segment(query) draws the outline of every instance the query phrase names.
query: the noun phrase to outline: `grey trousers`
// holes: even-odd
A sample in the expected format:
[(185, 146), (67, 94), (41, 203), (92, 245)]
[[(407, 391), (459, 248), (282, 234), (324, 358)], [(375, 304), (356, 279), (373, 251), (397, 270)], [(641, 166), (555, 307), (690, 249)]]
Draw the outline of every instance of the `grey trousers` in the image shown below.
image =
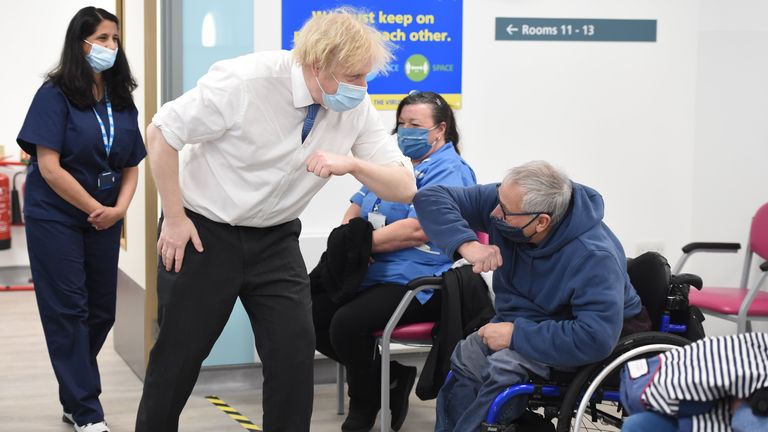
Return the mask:
[[(459, 431), (464, 432), (479, 431), (491, 404), (498, 394), (509, 386), (527, 382), (529, 371), (546, 378), (549, 373), (549, 366), (526, 358), (515, 351), (508, 349), (493, 352), (483, 343), (481, 337), (474, 332), (456, 346), (451, 359), (451, 368), (453, 375), (440, 390), (437, 402), (437, 419), (435, 431)], [(504, 415), (509, 421), (519, 417), (525, 409), (527, 398), (518, 397), (511, 400), (504, 411)]]

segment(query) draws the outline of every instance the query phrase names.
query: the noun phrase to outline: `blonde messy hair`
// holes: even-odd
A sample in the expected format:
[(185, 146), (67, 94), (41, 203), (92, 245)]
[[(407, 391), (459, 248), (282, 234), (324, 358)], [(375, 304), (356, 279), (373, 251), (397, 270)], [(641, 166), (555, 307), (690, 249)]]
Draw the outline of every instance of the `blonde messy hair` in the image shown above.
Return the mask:
[(383, 37), (371, 24), (365, 22), (369, 14), (349, 7), (342, 7), (331, 10), (315, 13), (304, 25), (299, 32), (295, 35), (293, 55), (295, 60), (302, 65), (317, 65), (322, 71), (328, 71), (339, 65), (346, 71), (351, 71), (370, 62), (373, 66), (372, 70), (386, 73), (388, 64), (392, 61), (394, 45)]

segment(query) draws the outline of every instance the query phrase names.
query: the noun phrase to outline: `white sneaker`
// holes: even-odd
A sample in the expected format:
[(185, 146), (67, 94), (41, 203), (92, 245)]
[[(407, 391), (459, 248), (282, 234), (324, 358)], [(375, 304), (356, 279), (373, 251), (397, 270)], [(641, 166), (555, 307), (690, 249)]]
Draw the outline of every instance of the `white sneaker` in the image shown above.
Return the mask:
[(96, 423), (90, 423), (86, 425), (82, 426), (75, 425), (73, 429), (77, 432), (111, 432), (104, 421)]
[(71, 413), (63, 412), (62, 418), (62, 422), (72, 425), (74, 425), (74, 421), (73, 416)]

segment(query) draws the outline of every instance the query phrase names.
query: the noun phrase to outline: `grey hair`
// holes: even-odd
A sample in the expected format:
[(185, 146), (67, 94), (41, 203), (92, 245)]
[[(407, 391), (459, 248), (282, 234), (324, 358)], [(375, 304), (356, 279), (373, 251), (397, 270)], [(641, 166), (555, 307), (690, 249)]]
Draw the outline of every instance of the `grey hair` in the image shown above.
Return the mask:
[(564, 216), (569, 206), (572, 192), (572, 186), (571, 181), (565, 173), (544, 161), (531, 161), (511, 169), (504, 178), (504, 184), (515, 183), (520, 186), (524, 194), (522, 204), (523, 212), (551, 212), (552, 225), (557, 224)]

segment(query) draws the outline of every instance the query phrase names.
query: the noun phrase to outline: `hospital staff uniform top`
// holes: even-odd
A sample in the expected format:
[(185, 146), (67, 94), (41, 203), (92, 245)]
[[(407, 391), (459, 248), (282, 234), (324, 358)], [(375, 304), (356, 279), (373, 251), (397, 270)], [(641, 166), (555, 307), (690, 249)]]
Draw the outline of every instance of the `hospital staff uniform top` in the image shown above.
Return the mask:
[[(94, 108), (101, 118), (109, 135), (109, 124), (105, 99), (100, 100), (93, 108), (80, 109), (71, 104), (61, 89), (47, 82), (36, 92), (17, 140), (19, 146), (32, 157), (26, 184), (24, 214), (29, 217), (81, 226), (89, 226), (87, 219), (88, 215), (65, 200), (54, 191), (43, 178), (38, 167), (36, 146), (43, 146), (60, 153), (60, 165), (73, 176), (91, 196), (105, 206), (114, 206), (119, 193), (123, 169), (138, 165), (145, 156), (146, 152), (137, 122), (138, 112), (134, 105), (131, 109), (113, 110), (115, 136), (108, 156), (105, 148), (99, 123), (94, 113)], [(98, 174), (110, 171), (115, 174), (115, 186), (104, 190), (98, 187)]]

